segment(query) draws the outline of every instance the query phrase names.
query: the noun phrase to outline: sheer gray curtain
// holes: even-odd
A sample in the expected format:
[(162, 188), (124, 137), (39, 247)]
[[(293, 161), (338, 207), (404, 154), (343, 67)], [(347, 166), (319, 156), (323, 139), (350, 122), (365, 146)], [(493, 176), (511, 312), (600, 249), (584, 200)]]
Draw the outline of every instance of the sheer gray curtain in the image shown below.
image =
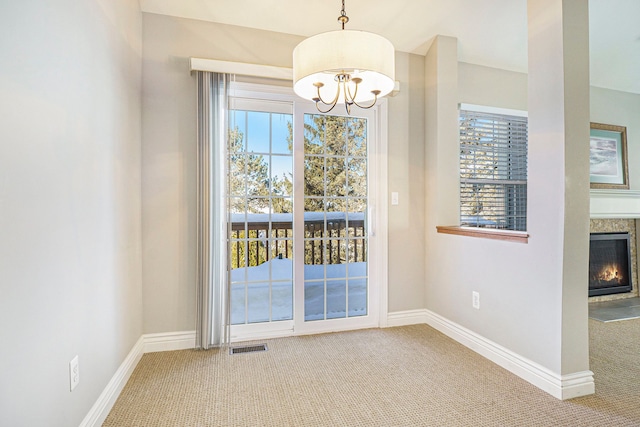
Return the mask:
[(203, 349), (222, 346), (228, 343), (228, 298), (226, 272), (226, 235), (227, 231), (225, 191), (226, 161), (227, 112), (229, 76), (225, 74), (197, 71), (197, 172), (197, 260), (196, 264), (197, 296), (196, 331), (196, 348)]

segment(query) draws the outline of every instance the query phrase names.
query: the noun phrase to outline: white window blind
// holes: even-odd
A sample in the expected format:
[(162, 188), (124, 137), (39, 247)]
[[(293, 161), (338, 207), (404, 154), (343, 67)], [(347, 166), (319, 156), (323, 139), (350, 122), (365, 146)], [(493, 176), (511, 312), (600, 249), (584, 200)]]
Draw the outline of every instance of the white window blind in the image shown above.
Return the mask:
[(527, 194), (527, 117), (512, 115), (460, 109), (460, 213), (462, 226), (482, 227), (521, 231), (526, 231)]

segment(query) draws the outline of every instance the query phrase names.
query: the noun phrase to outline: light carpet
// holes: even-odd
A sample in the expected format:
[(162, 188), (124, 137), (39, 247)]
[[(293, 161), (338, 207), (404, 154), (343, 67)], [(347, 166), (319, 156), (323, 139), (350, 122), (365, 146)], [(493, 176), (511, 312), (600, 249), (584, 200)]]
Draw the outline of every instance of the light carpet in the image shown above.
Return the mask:
[(103, 425), (107, 427), (223, 426), (574, 426), (613, 427), (640, 426), (640, 319), (611, 323), (589, 321), (591, 340), (591, 367), (596, 377), (596, 395), (561, 402), (426, 325), (418, 325), (266, 340), (269, 350), (265, 352), (231, 355), (225, 350), (198, 351), (190, 350), (145, 354)]

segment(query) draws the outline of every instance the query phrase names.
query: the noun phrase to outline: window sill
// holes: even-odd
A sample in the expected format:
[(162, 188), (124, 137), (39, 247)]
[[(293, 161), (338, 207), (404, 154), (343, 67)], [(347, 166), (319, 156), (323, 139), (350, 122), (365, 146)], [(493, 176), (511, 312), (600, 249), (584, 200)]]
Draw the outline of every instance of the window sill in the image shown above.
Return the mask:
[(529, 234), (525, 232), (506, 230), (501, 230), (482, 228), (454, 226), (436, 226), (437, 231), (438, 233), (459, 235), (472, 237), (483, 238), (524, 243), (528, 243)]

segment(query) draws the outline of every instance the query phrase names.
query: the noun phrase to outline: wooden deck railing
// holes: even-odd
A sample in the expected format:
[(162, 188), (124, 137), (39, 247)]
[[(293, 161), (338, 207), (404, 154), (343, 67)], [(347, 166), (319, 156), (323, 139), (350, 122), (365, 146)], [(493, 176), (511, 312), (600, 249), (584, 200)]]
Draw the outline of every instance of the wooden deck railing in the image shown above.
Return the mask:
[[(326, 214), (326, 230), (325, 226), (325, 215), (313, 212), (305, 216), (304, 229), (305, 263), (310, 265), (326, 263), (331, 264), (340, 264), (348, 262), (364, 262), (367, 258), (367, 244), (364, 213), (351, 213), (347, 214), (343, 212)], [(253, 267), (275, 258), (293, 258), (293, 235), (291, 214), (275, 214), (270, 217), (266, 214), (250, 214), (246, 216), (232, 216), (230, 241), (231, 269), (248, 266)]]

